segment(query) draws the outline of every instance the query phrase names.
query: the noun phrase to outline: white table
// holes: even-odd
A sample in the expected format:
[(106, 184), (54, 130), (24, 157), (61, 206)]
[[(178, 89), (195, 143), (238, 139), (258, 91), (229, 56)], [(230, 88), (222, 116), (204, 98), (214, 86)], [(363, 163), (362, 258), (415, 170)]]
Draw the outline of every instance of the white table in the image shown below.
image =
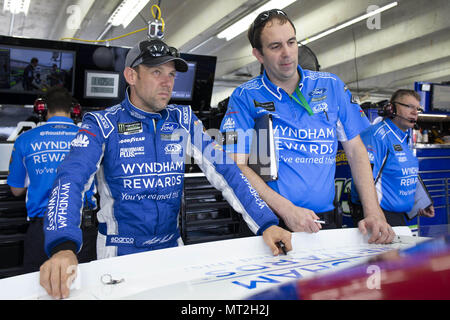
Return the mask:
[[(357, 229), (322, 230), (315, 234), (301, 233), (293, 233), (293, 250), (287, 254), (274, 257), (261, 237), (252, 237), (190, 245), (94, 261), (78, 265), (78, 278), (74, 281), (69, 299), (187, 299), (191, 300), (202, 299), (243, 299), (258, 292), (286, 282), (334, 271), (360, 263), (372, 256), (390, 250), (412, 246), (420, 238), (412, 236), (408, 227), (394, 227), (395, 234), (404, 236), (411, 241), (386, 245), (367, 244), (368, 235), (364, 237)], [(39, 273), (37, 272), (0, 280), (0, 299), (51, 299), (39, 284)], [(107, 274), (116, 280), (125, 279), (116, 285), (104, 285), (101, 280)]]

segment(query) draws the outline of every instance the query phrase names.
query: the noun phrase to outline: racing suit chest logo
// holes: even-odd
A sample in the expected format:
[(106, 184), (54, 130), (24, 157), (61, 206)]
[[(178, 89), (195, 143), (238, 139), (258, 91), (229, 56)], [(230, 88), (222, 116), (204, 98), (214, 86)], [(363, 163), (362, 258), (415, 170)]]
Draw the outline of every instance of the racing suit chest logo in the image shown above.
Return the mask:
[(266, 102), (259, 102), (255, 100), (253, 100), (255, 108), (261, 107), (262, 108), (268, 111), (275, 111), (274, 101)]
[(138, 122), (126, 123), (118, 123), (118, 130), (119, 134), (123, 134), (128, 135), (132, 134), (141, 133), (143, 132), (143, 129), (142, 122), (136, 121)]

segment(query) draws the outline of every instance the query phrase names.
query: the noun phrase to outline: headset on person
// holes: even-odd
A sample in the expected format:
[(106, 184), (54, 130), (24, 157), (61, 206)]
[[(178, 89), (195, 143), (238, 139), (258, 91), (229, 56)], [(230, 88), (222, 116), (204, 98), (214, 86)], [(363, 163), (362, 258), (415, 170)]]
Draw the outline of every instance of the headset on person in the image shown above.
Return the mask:
[(414, 129), (417, 130), (419, 129), (417, 122), (403, 117), (397, 114), (397, 109), (394, 101), (393, 101), (384, 100), (377, 103), (378, 107), (378, 115), (383, 117), (387, 117), (392, 119), (396, 117), (406, 120), (412, 123), (414, 123)]
[[(34, 105), (34, 111), (38, 116), (40, 121), (44, 121), (48, 111), (48, 108), (45, 99), (45, 97), (39, 97), (35, 100)], [(76, 99), (72, 98), (72, 104), (70, 112), (71, 118), (75, 121), (81, 120), (82, 113), (82, 109), (81, 106)]]

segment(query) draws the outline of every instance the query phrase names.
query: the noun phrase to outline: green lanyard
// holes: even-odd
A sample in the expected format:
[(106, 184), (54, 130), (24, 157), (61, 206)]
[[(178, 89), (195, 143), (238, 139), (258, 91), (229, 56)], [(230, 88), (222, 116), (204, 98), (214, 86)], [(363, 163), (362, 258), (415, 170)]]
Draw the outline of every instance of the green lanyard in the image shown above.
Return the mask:
[(295, 92), (300, 100), (300, 102), (293, 94), (289, 96), (293, 99), (307, 111), (310, 116), (314, 114), (311, 108), (297, 85)]

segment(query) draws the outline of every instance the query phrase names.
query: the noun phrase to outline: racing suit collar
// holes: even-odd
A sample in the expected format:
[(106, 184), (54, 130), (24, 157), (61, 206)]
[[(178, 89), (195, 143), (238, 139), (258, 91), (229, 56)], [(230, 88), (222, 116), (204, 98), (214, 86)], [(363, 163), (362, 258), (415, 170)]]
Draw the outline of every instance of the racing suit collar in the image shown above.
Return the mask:
[(134, 105), (132, 103), (129, 98), (129, 87), (127, 87), (126, 92), (126, 96), (124, 100), (122, 101), (122, 105), (128, 112), (131, 116), (140, 120), (147, 119), (145, 118), (157, 119), (161, 119), (167, 114), (167, 110), (165, 109), (160, 112), (155, 113), (151, 112), (147, 112), (142, 110)]
[(52, 122), (61, 122), (70, 123), (74, 123), (72, 119), (64, 116), (53, 116), (47, 120), (47, 123)]
[(398, 128), (392, 120), (388, 118), (387, 118), (383, 121), (385, 121), (387, 125), (394, 134), (399, 141), (402, 142), (403, 142), (408, 138), (409, 134), (408, 131), (410, 130), (405, 131), (405, 132)]
[[(264, 71), (262, 77), (262, 81), (267, 90), (279, 100), (283, 99), (282, 98), (282, 92), (285, 92), (281, 88), (272, 83), (268, 77), (265, 70)], [(303, 86), (304, 74), (304, 72), (302, 68), (298, 64), (297, 69), (297, 70), (300, 76), (300, 80), (298, 84), (299, 89), (301, 90)]]

